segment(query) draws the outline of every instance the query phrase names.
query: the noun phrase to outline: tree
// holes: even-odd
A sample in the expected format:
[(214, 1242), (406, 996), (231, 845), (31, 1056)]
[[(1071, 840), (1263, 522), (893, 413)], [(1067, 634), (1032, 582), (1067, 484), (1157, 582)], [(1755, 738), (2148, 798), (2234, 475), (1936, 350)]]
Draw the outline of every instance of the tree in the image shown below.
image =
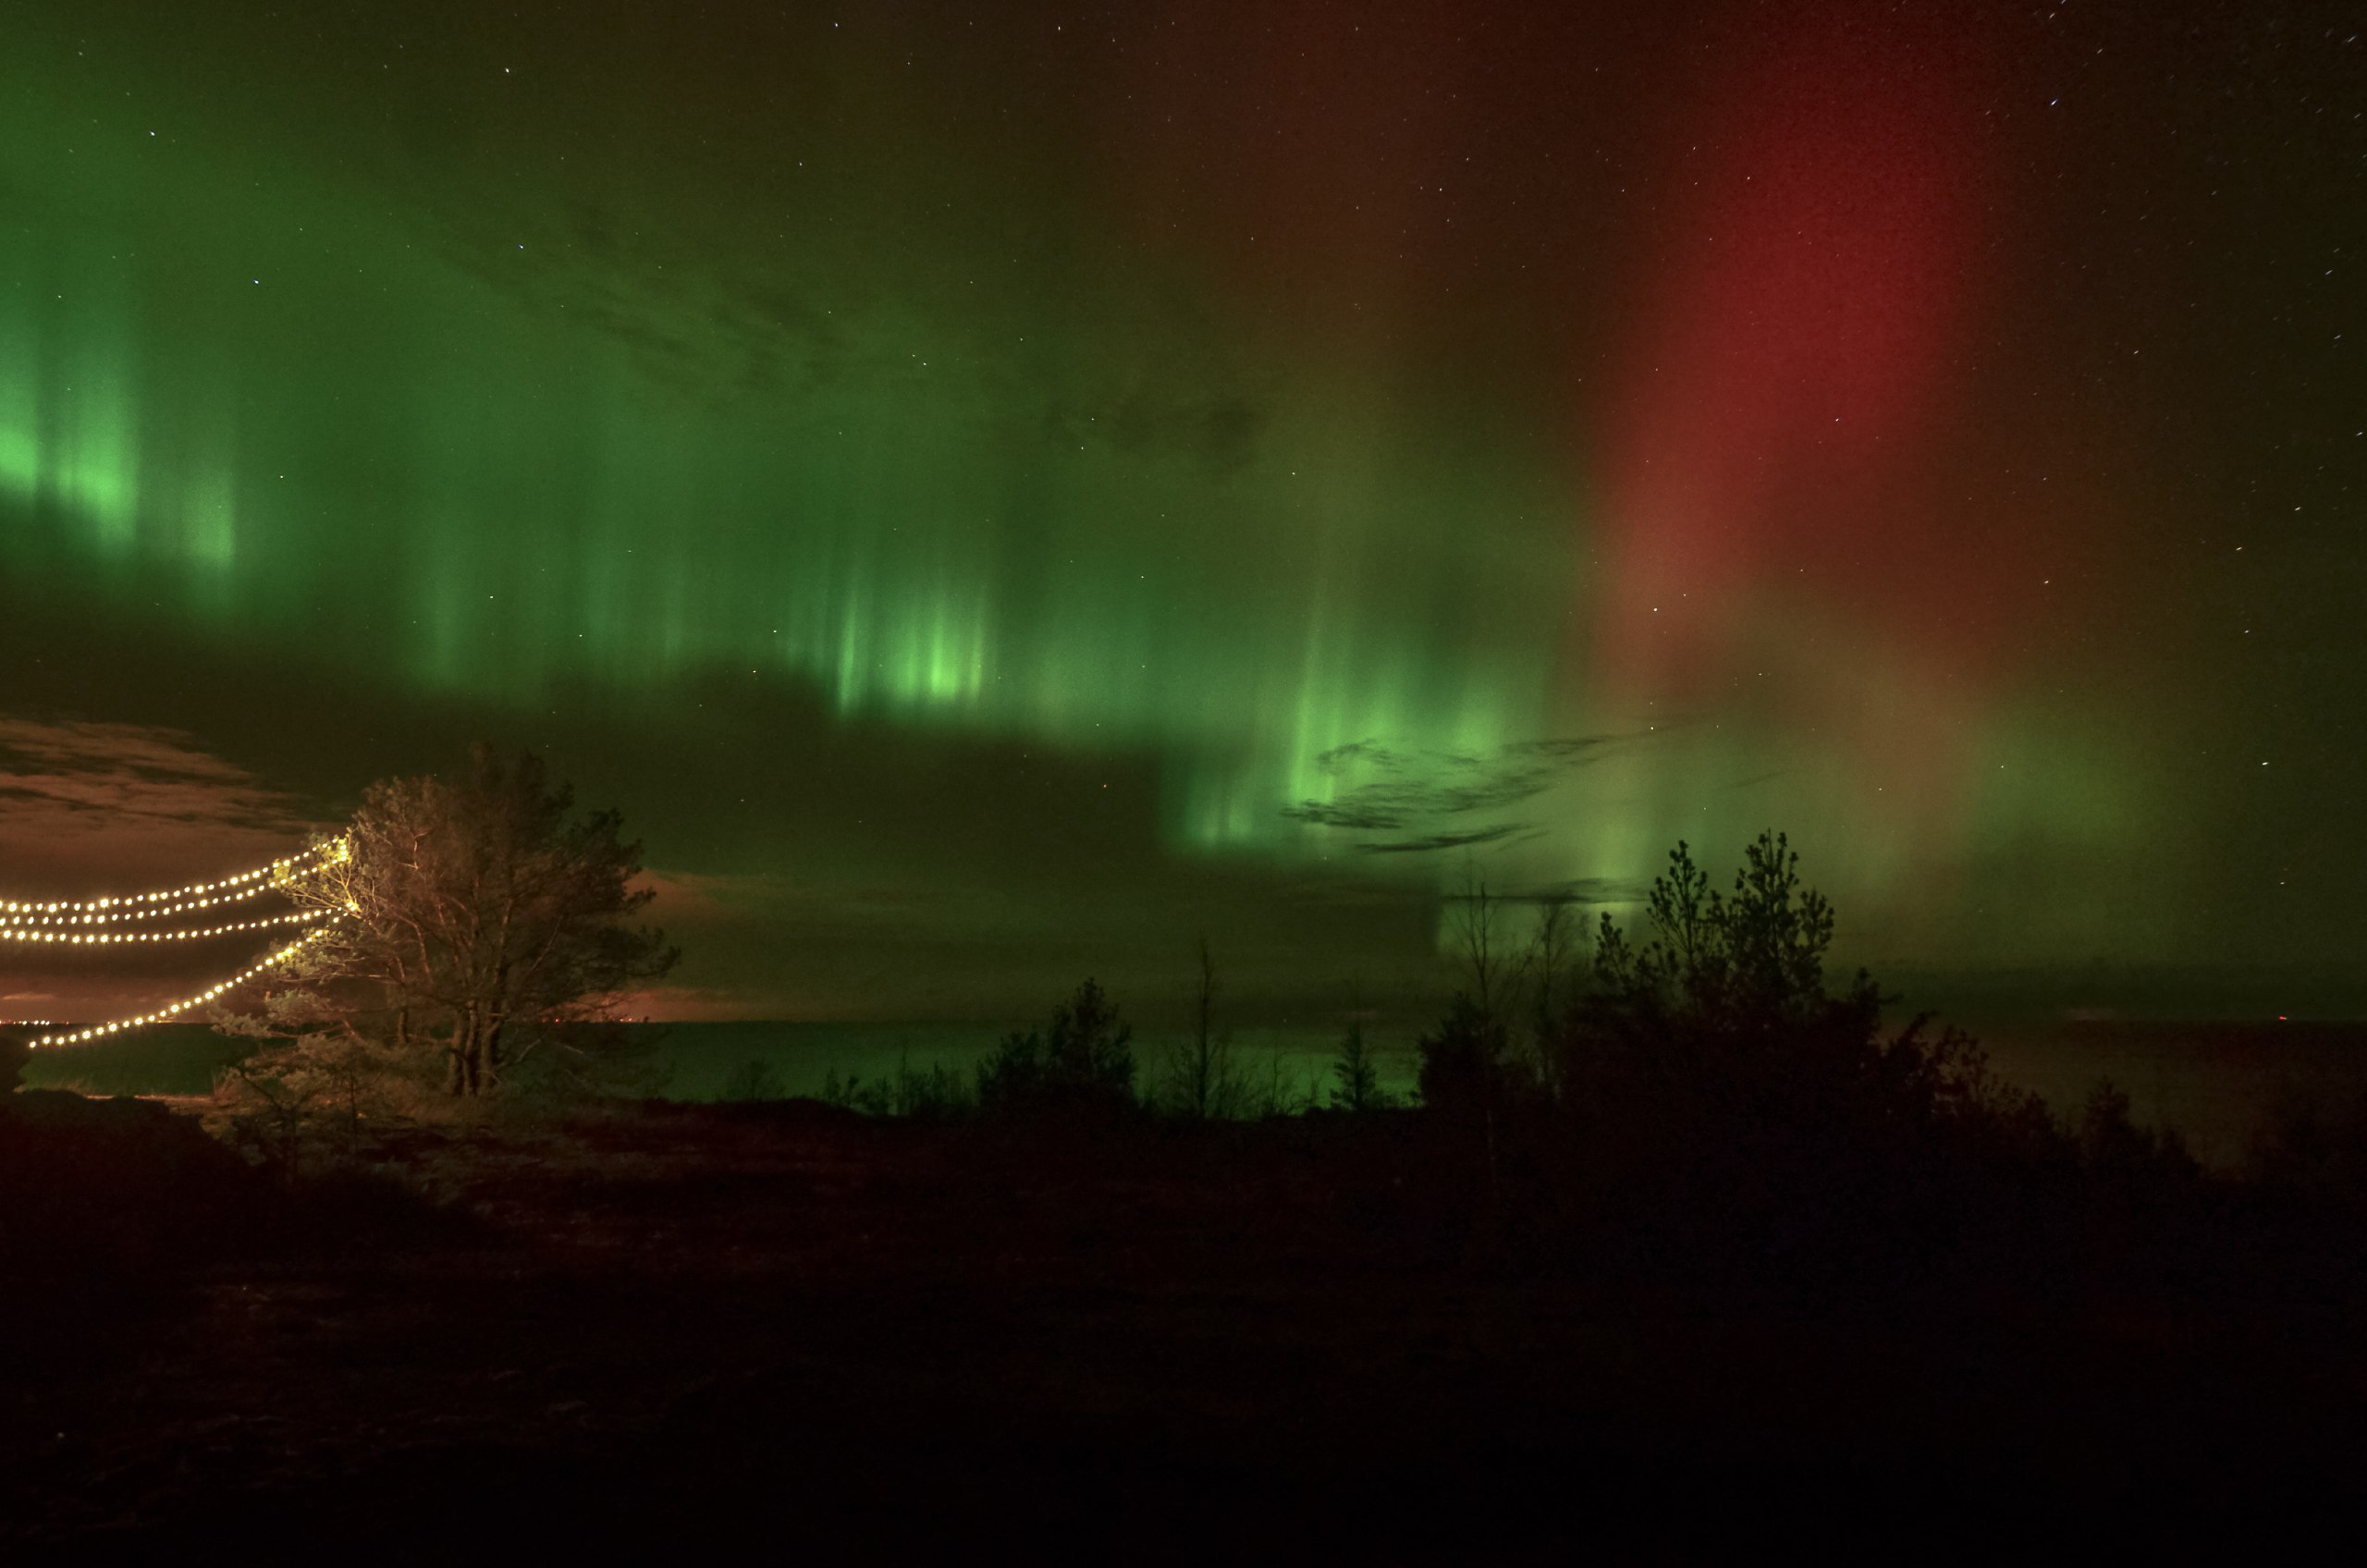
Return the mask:
[(1364, 1035), (1363, 1020), (1352, 1017), (1337, 1049), (1331, 1070), (1336, 1082), (1329, 1096), (1331, 1109), (1355, 1113), (1387, 1108), (1392, 1100), (1380, 1084), (1378, 1063)]
[(1055, 1009), (1048, 1033), (1012, 1032), (977, 1070), (980, 1107), (989, 1111), (1131, 1107), (1134, 1064), (1130, 1046), (1131, 1027), (1121, 1022), (1115, 1008), (1095, 980), (1087, 978), (1066, 1003)]
[(1882, 1018), (1887, 999), (1864, 970), (1838, 989), (1827, 986), (1823, 962), (1835, 928), (1830, 903), (1800, 882), (1797, 856), (1783, 835), (1764, 832), (1747, 848), (1730, 894), (1717, 892), (1680, 841), (1647, 900), (1650, 938), (1634, 947), (1607, 913), (1600, 924), (1589, 989), (1564, 1010), (1551, 1046), (1556, 1087), (1564, 1107), (1590, 1120), (1600, 1136), (1708, 1149), (1740, 1141), (1864, 1150), (1947, 1122), (2013, 1137), (2030, 1123), (2035, 1102), (1995, 1081), (1976, 1041), (1953, 1027), (1932, 1033), (1925, 1014), (1887, 1034)]
[(1466, 979), (1435, 1030), (1417, 1038), (1419, 1092), (1426, 1107), (1487, 1124), (1490, 1139), (1498, 1103), (1530, 1087), (1536, 1073), (1516, 1053), (1513, 1032), (1520, 994), (1542, 962), (1560, 963), (1566, 942), (1564, 905), (1549, 900), (1537, 940), (1524, 951), (1508, 939), (1504, 895), (1491, 893), (1486, 881), (1466, 866), (1463, 891), (1453, 900), (1449, 937)]
[(1423, 1105), (1452, 1117), (1491, 1124), (1498, 1104), (1519, 1089), (1509, 1031), (1502, 1020), (1478, 1003), (1469, 992), (1458, 991), (1435, 1028), (1417, 1038), (1417, 1085)]
[(284, 965), (292, 986), (266, 998), (262, 1016), (225, 1021), (230, 1032), (374, 1043), (407, 1058), (440, 1052), (447, 1092), (470, 1098), (493, 1092), (509, 1068), (561, 1027), (600, 1019), (618, 990), (664, 974), (680, 957), (657, 931), (629, 924), (654, 895), (632, 885), (641, 870), (639, 844), (621, 841), (616, 811), (573, 815), (571, 789), (551, 781), (542, 759), (528, 752), (507, 757), (481, 743), (458, 783), (425, 775), (374, 784), (343, 839), (347, 852), (325, 857), (288, 890), (298, 901), (329, 913), (320, 935)]
[(1233, 1116), (1241, 1107), (1245, 1088), (1235, 1067), (1231, 1033), (1214, 1021), (1220, 985), (1209, 945), (1205, 935), (1199, 939), (1197, 980), (1194, 996), (1194, 1032), (1190, 1038), (1170, 1053), (1166, 1065), (1167, 1097), (1180, 1113), (1193, 1121)]
[(1454, 900), (1452, 916), (1452, 941), (1468, 978), (1465, 990), (1479, 1012), (1493, 1020), (1501, 1017), (1510, 998), (1508, 993), (1519, 982), (1520, 956), (1509, 950), (1502, 929), (1504, 898), (1491, 895), (1486, 880), (1466, 866), (1464, 889)]

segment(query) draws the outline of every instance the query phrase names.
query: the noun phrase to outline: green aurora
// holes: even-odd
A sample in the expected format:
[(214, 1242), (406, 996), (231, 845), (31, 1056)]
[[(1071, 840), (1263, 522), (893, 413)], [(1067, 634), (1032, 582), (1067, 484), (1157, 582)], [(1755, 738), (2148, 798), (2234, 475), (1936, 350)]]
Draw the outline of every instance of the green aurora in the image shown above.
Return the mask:
[[(2367, 931), (2333, 905), (2333, 867), (2362, 848), (2354, 799), (2359, 640), (2311, 508), (2357, 523), (2359, 452), (2300, 413), (2281, 454), (2237, 425), (2215, 469), (2089, 380), (2123, 326), (2030, 282), (2102, 231), (2066, 215), (2049, 236), (1968, 244), (1962, 265), (1997, 273), (1944, 320), (1951, 431), (1918, 415), (1865, 484), (1894, 532), (1846, 537), (1769, 522), (1649, 658), (1621, 617), (1659, 590), (1626, 504), (1644, 464), (1733, 442), (1748, 409), (1707, 436), (1657, 435), (1637, 377), (1677, 207), (1620, 208), (1621, 181), (1667, 180), (1681, 123), (1636, 125), (1637, 84), (1579, 112), (1534, 82), (1393, 141), (1373, 129), (1410, 39), (1343, 63), (1327, 102), (1286, 113), (1212, 22), (1185, 25), (1224, 63), (1160, 96), (1153, 35), (1095, 56), (1028, 20), (961, 25), (919, 8), (837, 20), (815, 8), (677, 33), (653, 11), (361, 9), (314, 31), (239, 6), (159, 20), (137, 7), (11, 17), (0, 76), (0, 544), (18, 690), (0, 709), (171, 727), (328, 812), (378, 771), (438, 766), (469, 731), (552, 746), (592, 801), (622, 800), (658, 868), (700, 894), (686, 983), (706, 1011), (892, 1010), (893, 957), (767, 969), (766, 951), (909, 945), (967, 973), (919, 1006), (995, 1008), (1015, 944), (1047, 967), (1176, 974), (1195, 928), (1242, 931), (1253, 993), (1332, 987), (1353, 962), (1411, 962), (1461, 879), (1622, 902), (1681, 834), (1721, 862), (1761, 826), (1787, 827), (1869, 959), (1929, 971), (2038, 963), (2336, 962)], [(1412, 191), (1469, 159), (1566, 148), (1571, 173), (1477, 181), (1461, 240)], [(1589, 50), (1641, 82), (1689, 80), (1672, 34), (1628, 31)], [(1362, 129), (1384, 178), (1298, 146), (1322, 124)], [(2174, 368), (2143, 397), (2201, 396), (2201, 353), (2152, 337)], [(2153, 259), (2148, 288), (2226, 291), (2220, 267)], [(2289, 223), (2250, 241), (2277, 265), (2333, 242)], [(1521, 197), (1558, 212), (1555, 248), (1531, 271)], [(1208, 130), (1227, 111), (1273, 121), (1270, 152)], [(2124, 148), (2052, 153), (2091, 184)], [(2026, 437), (2053, 493), (2003, 470)], [(1207, 141), (1159, 140), (1179, 102)], [(2280, 655), (2231, 666), (2238, 631)], [(2265, 482), (2254, 518), (2214, 514)], [(2271, 709), (2313, 712), (2302, 741)]]

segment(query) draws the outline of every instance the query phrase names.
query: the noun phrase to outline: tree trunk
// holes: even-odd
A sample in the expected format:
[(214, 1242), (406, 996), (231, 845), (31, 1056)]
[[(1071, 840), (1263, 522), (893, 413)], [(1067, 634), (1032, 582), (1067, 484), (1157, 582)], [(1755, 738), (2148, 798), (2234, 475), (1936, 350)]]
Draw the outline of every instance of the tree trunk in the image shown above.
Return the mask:
[(481, 1046), (475, 1008), (464, 1009), (456, 1024), (448, 1085), (448, 1091), (456, 1096), (470, 1097), (478, 1094), (479, 1068)]

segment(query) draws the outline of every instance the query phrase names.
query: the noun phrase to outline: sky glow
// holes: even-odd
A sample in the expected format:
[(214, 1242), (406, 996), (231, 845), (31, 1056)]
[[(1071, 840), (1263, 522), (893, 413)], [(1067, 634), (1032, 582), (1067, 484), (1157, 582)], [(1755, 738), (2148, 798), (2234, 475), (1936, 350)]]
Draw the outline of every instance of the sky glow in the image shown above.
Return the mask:
[[(1879, 7), (1677, 7), (1660, 17), (1290, 4), (1036, 15), (725, 9), (693, 29), (661, 6), (399, 7), (298, 27), (263, 7), (32, 6), (9, 21), (0, 89), (0, 568), (11, 606), (0, 711), (35, 726), (126, 725), (218, 765), (246, 840), (198, 808), (174, 869), (198, 878), (297, 824), (333, 821), (374, 776), (448, 766), (473, 734), (546, 747), (592, 803), (625, 806), (691, 956), (672, 1006), (733, 1013), (994, 1011), (1071, 969), (1178, 986), (1203, 928), (1257, 995), (1313, 995), (1428, 952), (1441, 888), (1474, 871), (1515, 890), (1627, 900), (1679, 835), (1723, 865), (1762, 827), (1788, 829), (1859, 957), (1918, 969), (2338, 962), (2365, 937), (2340, 872), (2367, 850), (2357, 805), (2360, 309), (2367, 167), (2357, 43), (2197, 6), (2140, 21), (1974, 6), (1927, 27)], [(27, 805), (0, 839), (58, 898), (140, 872), (35, 834)], [(66, 776), (156, 778), (85, 744)], [(94, 981), (32, 977), (14, 994), (95, 999)]]

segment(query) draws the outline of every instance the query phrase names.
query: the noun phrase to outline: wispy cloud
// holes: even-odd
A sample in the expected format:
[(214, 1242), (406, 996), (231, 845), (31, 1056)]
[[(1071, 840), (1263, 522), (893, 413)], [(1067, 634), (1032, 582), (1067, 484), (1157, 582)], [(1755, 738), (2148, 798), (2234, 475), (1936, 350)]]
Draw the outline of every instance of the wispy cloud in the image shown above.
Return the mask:
[(121, 724), (48, 722), (0, 715), (0, 894), (79, 898), (133, 890), (150, 878), (170, 881), (236, 870), (287, 851), (313, 824), (295, 802), (245, 771), (202, 750), (191, 737), (178, 731)]
[(1440, 833), (1410, 839), (1359, 842), (1355, 848), (1365, 853), (1406, 853), (1467, 847), (1502, 840), (1524, 830), (1517, 825), (1502, 825), (1462, 833)]
[(1540, 740), (1515, 743), (1485, 754), (1395, 749), (1375, 741), (1360, 741), (1322, 753), (1317, 766), (1339, 781), (1328, 800), (1306, 799), (1282, 809), (1284, 816), (1311, 826), (1364, 835), (1352, 847), (1367, 854), (1415, 854), (1498, 842), (1539, 832), (1538, 823), (1517, 819), (1476, 823), (1468, 819), (1508, 813), (1545, 793), (1573, 771), (1599, 760), (1633, 737), (1613, 735)]
[[(119, 724), (52, 722), (0, 714), (0, 897), (43, 900), (116, 896), (210, 878), (263, 864), (297, 847), (315, 821), (294, 800), (176, 730)], [(0, 953), (10, 1007), (63, 1018), (103, 1018), (146, 1008), (239, 965), (247, 956), (234, 938), (96, 953), (14, 949)]]

